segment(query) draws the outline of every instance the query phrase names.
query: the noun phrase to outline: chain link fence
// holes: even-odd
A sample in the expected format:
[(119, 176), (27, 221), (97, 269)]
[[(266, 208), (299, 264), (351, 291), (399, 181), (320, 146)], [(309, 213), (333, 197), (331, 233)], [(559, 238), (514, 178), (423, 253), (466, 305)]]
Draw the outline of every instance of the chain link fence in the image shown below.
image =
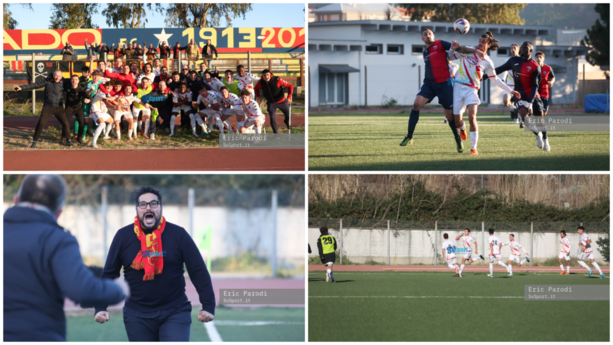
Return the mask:
[[(305, 215), (304, 190), (253, 190), (177, 188), (157, 188), (162, 196), (163, 214), (167, 221), (185, 228), (198, 245), (203, 240), (202, 236), (209, 236), (210, 245), (200, 245), (201, 253), (213, 274), (235, 276), (266, 276), (287, 277), (304, 275), (304, 221)], [(84, 261), (88, 265), (103, 266), (114, 235), (121, 228), (133, 222), (136, 215), (135, 204), (136, 188), (100, 186), (88, 188), (69, 188), (65, 208), (57, 222), (77, 238)], [(18, 191), (13, 188), (4, 188), (4, 211), (13, 205), (13, 197)]]
[[(441, 248), (444, 232), (453, 240), (467, 228), (471, 230), (471, 236), (476, 239), (478, 254), (489, 253), (487, 241), (489, 228), (495, 229), (495, 235), (499, 237), (503, 243), (509, 241), (509, 235), (514, 234), (515, 240), (521, 244), (529, 254), (531, 259), (530, 265), (550, 265), (553, 258), (556, 266), (560, 247), (560, 231), (565, 230), (572, 244), (571, 256), (575, 258), (579, 255), (579, 235), (576, 230), (578, 226), (583, 225), (591, 239), (595, 260), (602, 264), (606, 261), (599, 249), (597, 242), (600, 238), (608, 238), (610, 223), (571, 223), (549, 222), (485, 222), (463, 221), (400, 221), (353, 219), (332, 219), (308, 218), (308, 241), (312, 246), (311, 262), (318, 264), (316, 244), (320, 227), (328, 227), (330, 234), (335, 237), (338, 244), (337, 263), (348, 264), (415, 265), (432, 265), (445, 264), (441, 254)], [(502, 255), (504, 261), (510, 254), (510, 249), (503, 246)], [(458, 240), (458, 248), (463, 246)]]

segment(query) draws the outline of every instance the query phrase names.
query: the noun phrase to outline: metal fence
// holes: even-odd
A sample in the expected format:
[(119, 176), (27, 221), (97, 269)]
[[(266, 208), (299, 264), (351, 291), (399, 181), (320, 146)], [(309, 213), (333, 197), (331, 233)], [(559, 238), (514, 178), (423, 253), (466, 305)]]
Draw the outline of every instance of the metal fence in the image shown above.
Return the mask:
[[(495, 235), (499, 237), (503, 243), (509, 241), (509, 234), (515, 234), (515, 240), (523, 246), (532, 258), (530, 265), (539, 265), (550, 259), (557, 260), (560, 249), (560, 231), (565, 230), (572, 244), (571, 256), (577, 258), (579, 251), (579, 236), (576, 230), (578, 226), (583, 225), (592, 240), (595, 259), (601, 263), (605, 261), (596, 242), (603, 237), (608, 237), (610, 223), (570, 223), (548, 222), (506, 222), (402, 221), (347, 219), (330, 219), (308, 218), (308, 240), (315, 250), (310, 256), (317, 256), (316, 241), (320, 234), (319, 227), (327, 226), (330, 234), (335, 237), (338, 244), (337, 259), (340, 263), (399, 265), (437, 265), (444, 262), (441, 252), (444, 232), (453, 240), (467, 228), (471, 229), (471, 236), (476, 239), (478, 252), (481, 254), (490, 252), (487, 243), (490, 228), (495, 230)], [(509, 247), (503, 247), (502, 255), (505, 261), (510, 252)], [(458, 247), (462, 247), (459, 240)]]
[[(304, 220), (305, 216), (304, 191), (280, 190), (246, 190), (179, 188), (158, 188), (162, 196), (164, 217), (170, 222), (185, 228), (198, 244), (203, 234), (210, 236), (210, 248), (200, 250), (212, 273), (245, 276), (251, 275), (270, 276), (291, 276), (304, 275)], [(100, 186), (91, 188), (70, 188), (64, 210), (57, 222), (77, 238), (85, 264), (102, 266), (114, 236), (119, 229), (133, 222), (136, 214), (135, 205), (136, 188)], [(12, 197), (18, 190), (4, 188), (4, 210), (13, 205)]]

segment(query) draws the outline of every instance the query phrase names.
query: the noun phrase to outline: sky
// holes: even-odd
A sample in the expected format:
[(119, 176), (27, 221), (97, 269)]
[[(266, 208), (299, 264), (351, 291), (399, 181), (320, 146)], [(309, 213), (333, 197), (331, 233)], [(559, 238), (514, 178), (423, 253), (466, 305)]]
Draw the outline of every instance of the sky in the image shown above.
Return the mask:
[[(232, 20), (232, 27), (304, 27), (305, 19), (304, 4), (266, 4), (258, 3), (252, 5), (252, 11), (247, 13), (244, 20), (240, 16)], [(52, 4), (33, 3), (32, 6), (35, 11), (31, 11), (18, 4), (11, 4), (10, 9), (13, 14), (13, 18), (18, 22), (16, 29), (48, 29), (50, 24), (50, 15), (52, 12)], [(145, 25), (146, 28), (160, 28), (165, 27), (164, 20), (164, 16), (158, 12), (148, 11), (147, 16), (148, 21)], [(101, 28), (110, 28), (106, 23), (106, 17), (101, 14), (102, 10), (106, 8), (106, 4), (102, 3), (98, 12), (93, 18), (94, 23)], [(220, 27), (226, 27), (225, 19), (220, 22)]]

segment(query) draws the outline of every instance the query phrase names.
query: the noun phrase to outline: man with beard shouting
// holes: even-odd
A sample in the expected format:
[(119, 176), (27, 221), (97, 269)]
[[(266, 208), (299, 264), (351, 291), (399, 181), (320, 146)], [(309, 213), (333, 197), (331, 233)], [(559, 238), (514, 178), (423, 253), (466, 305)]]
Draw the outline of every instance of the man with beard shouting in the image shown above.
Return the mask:
[[(192, 306), (185, 293), (184, 264), (198, 293), (202, 308), (198, 314), (198, 322), (208, 322), (213, 320), (215, 309), (215, 298), (210, 276), (199, 251), (193, 240), (184, 228), (166, 221), (162, 214), (162, 195), (151, 187), (141, 187), (136, 194), (136, 216), (133, 223), (118, 230), (112, 242), (102, 276), (111, 279), (119, 276), (122, 268), (126, 279), (132, 290), (131, 298), (127, 300), (123, 309), (123, 317), (128, 339), (132, 341), (189, 341)], [(95, 322), (104, 323), (111, 318), (105, 308), (96, 307)]]

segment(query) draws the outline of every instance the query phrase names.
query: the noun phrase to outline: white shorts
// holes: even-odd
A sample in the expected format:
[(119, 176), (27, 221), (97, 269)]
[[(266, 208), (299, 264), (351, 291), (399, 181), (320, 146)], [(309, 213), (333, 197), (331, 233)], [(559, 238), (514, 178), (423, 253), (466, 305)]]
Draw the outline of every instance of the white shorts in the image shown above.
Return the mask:
[(90, 113), (91, 118), (97, 123), (98, 121), (98, 119), (102, 119), (103, 122), (106, 122), (106, 120), (112, 117), (107, 113), (103, 113), (97, 112), (96, 113), (92, 112), (93, 113)]
[(223, 116), (229, 116), (244, 115), (244, 113), (242, 110), (238, 110), (233, 108), (221, 108), (220, 113)]
[(582, 252), (579, 256), (579, 260), (583, 261), (590, 260), (594, 260), (594, 257), (593, 252), (587, 253)]
[(328, 262), (323, 265), (331, 266), (335, 263), (332, 262)]
[(474, 88), (461, 84), (456, 84), (453, 88), (453, 114), (458, 115), (463, 114), (466, 109), (467, 105), (477, 104), (481, 104), (478, 94), (478, 90)]
[(464, 254), (464, 258), (467, 260), (470, 260), (472, 255), (472, 253), (470, 252), (468, 252)]
[(490, 254), (489, 256), (490, 262), (497, 261), (495, 260), (500, 260), (501, 258), (501, 254)]
[(132, 118), (132, 114), (128, 111), (115, 110), (113, 109), (110, 111), (115, 121), (120, 121), (122, 116), (125, 116), (126, 120), (129, 118)]
[(522, 262), (521, 261), (521, 256), (511, 255), (509, 257), (509, 261), (516, 261), (518, 263)]
[(216, 111), (210, 108), (205, 108), (207, 109), (200, 110), (199, 113), (201, 115), (205, 115), (208, 117), (212, 117), (219, 113), (219, 111)]
[(147, 108), (140, 108), (134, 107), (132, 113), (133, 118), (136, 119), (137, 119), (140, 112), (142, 112), (142, 115), (145, 115), (150, 116), (151, 114), (151, 109)]
[(454, 258), (449, 258), (446, 260), (449, 267), (450, 266), (454, 266), (452, 265), (456, 264), (456, 257), (452, 257)]
[(568, 253), (560, 252), (559, 255), (559, 259), (565, 259), (566, 261), (570, 261), (570, 254)]
[(186, 105), (184, 105), (179, 107), (175, 106), (172, 109), (172, 113), (178, 113), (178, 115), (180, 115), (180, 111), (182, 110), (187, 114), (188, 111), (192, 111), (193, 110), (190, 106)]
[(250, 127), (255, 125), (256, 120), (257, 120), (261, 121), (262, 125), (265, 123), (265, 116), (261, 116), (250, 117), (245, 120), (246, 121), (241, 122), (243, 127)]

